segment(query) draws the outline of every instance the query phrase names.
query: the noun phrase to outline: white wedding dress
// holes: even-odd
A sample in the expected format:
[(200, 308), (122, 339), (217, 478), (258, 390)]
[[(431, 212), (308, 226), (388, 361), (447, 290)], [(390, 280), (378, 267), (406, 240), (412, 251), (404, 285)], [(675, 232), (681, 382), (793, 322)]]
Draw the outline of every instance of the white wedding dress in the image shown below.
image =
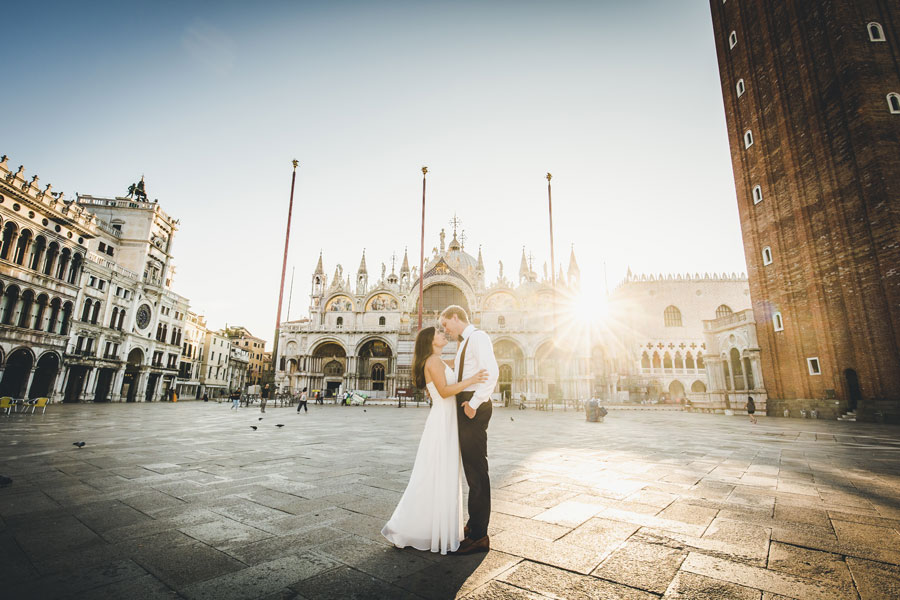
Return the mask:
[[(410, 546), (419, 550), (445, 553), (456, 551), (463, 537), (462, 468), (458, 437), (455, 397), (442, 398), (433, 382), (429, 382), (426, 387), (432, 399), (432, 406), (427, 417), (408, 485), (391, 518), (381, 531), (382, 535), (399, 548)], [(447, 382), (456, 381), (452, 370), (446, 367)]]

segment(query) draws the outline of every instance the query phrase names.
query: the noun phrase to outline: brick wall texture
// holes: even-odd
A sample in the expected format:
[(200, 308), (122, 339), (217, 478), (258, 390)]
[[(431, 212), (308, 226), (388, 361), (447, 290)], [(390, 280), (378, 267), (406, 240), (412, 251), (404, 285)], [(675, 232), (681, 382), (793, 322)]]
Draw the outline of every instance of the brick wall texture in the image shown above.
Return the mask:
[[(891, 114), (888, 93), (900, 93), (900, 1), (883, 0), (710, 0), (711, 11), (753, 307), (758, 329), (765, 384), (775, 407), (832, 398), (843, 407), (856, 405), (863, 420), (900, 418), (900, 136), (900, 114)], [(869, 24), (879, 23), (886, 41), (870, 41)], [(807, 358), (818, 357), (821, 374), (811, 375)], [(775, 331), (773, 316), (778, 311), (783, 318), (783, 331)], [(763, 248), (771, 247), (773, 263), (764, 266)], [(752, 131), (753, 145), (745, 148), (745, 131)], [(762, 201), (754, 202), (753, 187), (760, 186)], [(737, 85), (742, 78), (745, 90), (740, 95)]]

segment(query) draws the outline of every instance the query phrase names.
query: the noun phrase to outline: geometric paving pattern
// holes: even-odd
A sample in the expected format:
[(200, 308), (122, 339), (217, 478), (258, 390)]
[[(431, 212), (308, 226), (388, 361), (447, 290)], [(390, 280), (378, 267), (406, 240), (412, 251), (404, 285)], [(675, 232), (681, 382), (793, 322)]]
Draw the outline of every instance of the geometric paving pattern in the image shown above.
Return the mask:
[(488, 433), (493, 505), (490, 554), (454, 558), (389, 546), (379, 533), (405, 487), (428, 408), (310, 406), (308, 415), (270, 406), (262, 422), (257, 408), (232, 411), (226, 403), (183, 402), (174, 404), (51, 405), (45, 415), (0, 416), (0, 473), (14, 480), (0, 491), (0, 587), (3, 598), (179, 598), (221, 600), (244, 598), (430, 598), (784, 599), (900, 598), (900, 431), (896, 427), (847, 422), (762, 418), (756, 427), (743, 418), (664, 411), (612, 411), (604, 423), (586, 423), (581, 413), (496, 410)]

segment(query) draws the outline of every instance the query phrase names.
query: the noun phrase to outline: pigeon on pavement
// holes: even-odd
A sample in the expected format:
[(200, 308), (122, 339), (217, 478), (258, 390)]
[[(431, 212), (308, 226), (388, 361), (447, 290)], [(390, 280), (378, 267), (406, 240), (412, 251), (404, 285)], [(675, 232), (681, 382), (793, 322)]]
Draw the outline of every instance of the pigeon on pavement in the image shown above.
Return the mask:
[(276, 424), (276, 427), (280, 428), (285, 426), (283, 425), (285, 424)]
[(254, 430), (254, 431), (258, 429), (258, 427), (254, 425), (251, 425), (250, 428)]

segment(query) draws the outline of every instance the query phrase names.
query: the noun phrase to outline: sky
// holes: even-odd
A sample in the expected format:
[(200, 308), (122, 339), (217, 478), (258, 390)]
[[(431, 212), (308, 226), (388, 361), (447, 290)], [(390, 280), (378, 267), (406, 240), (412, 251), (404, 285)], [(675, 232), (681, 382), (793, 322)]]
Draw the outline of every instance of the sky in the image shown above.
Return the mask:
[(597, 295), (615, 287), (627, 273), (744, 272), (745, 264), (709, 8), (706, 0), (635, 0), (579, 2), (335, 2), (22, 2), (4, 8), (7, 77), (19, 84), (7, 87), (0, 102), (5, 116), (0, 151), (58, 191), (108, 197), (125, 195), (127, 186), (145, 175), (148, 194), (181, 223), (173, 244), (177, 271), (174, 287), (213, 328), (239, 324), (270, 342), (274, 333), (293, 158), (298, 162), (287, 278), (296, 270), (290, 318), (307, 315), (311, 277), (321, 250), (329, 278), (338, 264), (354, 275), (365, 247), (370, 283), (409, 247), (411, 264), (418, 264), (423, 164), (427, 165), (426, 254), (439, 243), (438, 234), (458, 214), (472, 255), (482, 248), (489, 282), (495, 280), (500, 260), (508, 277), (516, 277), (523, 245), (540, 273), (550, 254), (546, 172), (552, 173), (556, 262), (566, 264), (573, 244), (586, 292)]

